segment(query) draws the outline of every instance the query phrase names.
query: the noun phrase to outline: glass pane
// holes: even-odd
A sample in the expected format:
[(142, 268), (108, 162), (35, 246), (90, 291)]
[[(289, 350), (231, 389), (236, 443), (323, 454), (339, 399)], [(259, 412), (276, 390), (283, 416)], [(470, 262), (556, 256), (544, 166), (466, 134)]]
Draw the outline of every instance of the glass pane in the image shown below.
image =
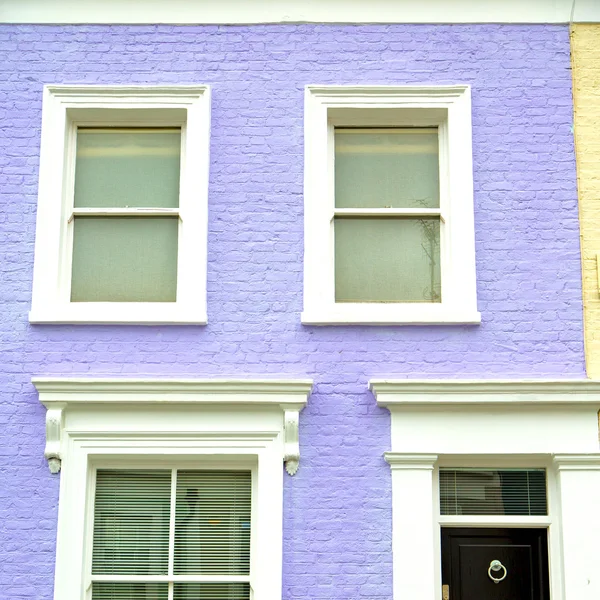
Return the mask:
[(440, 257), (440, 218), (339, 218), (335, 218), (335, 302), (441, 302)]
[(251, 473), (246, 471), (178, 471), (176, 498), (175, 562), (174, 574), (213, 574), (244, 575), (249, 573), (251, 517)]
[(174, 588), (174, 600), (249, 600), (250, 596), (250, 586), (246, 583), (210, 583), (200, 584), (196, 583), (186, 584), (175, 583)]
[(75, 217), (74, 230), (71, 300), (75, 302), (172, 302), (176, 301), (178, 232), (178, 217)]
[(92, 569), (92, 574), (133, 574), (138, 575), (167, 574), (168, 558), (171, 471), (140, 471), (98, 470), (96, 477)]
[(96, 129), (78, 128), (75, 180), (75, 207), (179, 207), (180, 152), (181, 134), (180, 129)]
[(546, 474), (544, 469), (511, 469), (503, 470), (481, 469), (440, 469), (440, 506), (442, 515), (547, 515), (546, 484)]
[(92, 585), (92, 596), (93, 600), (167, 600), (168, 596), (168, 584), (164, 583), (116, 583), (94, 582)]
[(342, 208), (439, 208), (439, 166), (437, 129), (375, 129), (335, 130), (335, 207)]

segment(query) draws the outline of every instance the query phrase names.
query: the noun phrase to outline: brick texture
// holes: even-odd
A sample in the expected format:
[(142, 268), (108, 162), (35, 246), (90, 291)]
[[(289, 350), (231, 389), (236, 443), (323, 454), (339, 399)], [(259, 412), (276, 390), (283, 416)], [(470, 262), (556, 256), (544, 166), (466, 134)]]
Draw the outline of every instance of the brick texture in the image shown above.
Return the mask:
[(572, 50), (574, 112), (574, 123), (577, 163), (582, 262), (586, 360), (588, 376), (594, 378), (600, 377), (600, 298), (597, 265), (597, 256), (600, 252), (600, 52), (600, 24), (575, 24), (571, 32)]
[[(284, 599), (375, 600), (392, 598), (390, 472), (381, 454), (390, 448), (388, 412), (378, 409), (366, 386), (369, 377), (584, 377), (581, 287), (568, 28), (560, 26), (349, 26), (281, 25), (241, 27), (109, 26), (0, 26), (0, 267), (2, 284), (0, 288), (0, 596), (8, 600), (51, 599), (59, 478), (50, 475), (43, 459), (44, 414), (30, 381), (32, 375), (56, 375), (313, 377), (316, 389), (301, 417), (301, 464), (297, 476), (285, 478)], [(30, 326), (27, 320), (31, 294), (42, 91), (43, 83), (206, 83), (213, 86), (211, 150), (208, 285), (209, 325), (203, 327)], [(303, 87), (307, 84), (471, 84), (473, 88), (473, 134), (478, 301), (483, 320), (481, 326), (387, 327), (311, 327), (301, 326), (303, 233)]]

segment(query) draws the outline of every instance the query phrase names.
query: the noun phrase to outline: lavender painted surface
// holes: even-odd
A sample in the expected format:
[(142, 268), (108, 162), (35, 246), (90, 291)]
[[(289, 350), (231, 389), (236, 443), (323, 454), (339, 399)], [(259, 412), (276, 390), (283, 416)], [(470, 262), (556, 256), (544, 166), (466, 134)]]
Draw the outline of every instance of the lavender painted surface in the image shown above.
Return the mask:
[[(285, 479), (284, 599), (391, 599), (391, 525), (390, 472), (381, 455), (389, 446), (389, 413), (378, 409), (365, 387), (370, 377), (584, 377), (576, 186), (571, 126), (572, 118), (568, 28), (557, 26), (339, 26), (290, 25), (242, 27), (0, 26), (0, 229), (1, 233), (0, 418), (0, 586), (3, 599), (51, 599), (59, 478), (49, 474), (43, 458), (44, 412), (30, 383), (31, 375), (290, 376), (313, 376), (317, 387), (300, 419), (302, 456), (298, 475)], [(27, 319), (31, 293), (42, 90), (43, 83), (207, 83), (213, 87), (211, 152), (208, 286), (209, 325), (199, 327), (29, 326)], [(303, 86), (312, 84), (472, 84), (478, 295), (483, 324), (469, 327), (307, 327), (301, 326), (303, 229)]]

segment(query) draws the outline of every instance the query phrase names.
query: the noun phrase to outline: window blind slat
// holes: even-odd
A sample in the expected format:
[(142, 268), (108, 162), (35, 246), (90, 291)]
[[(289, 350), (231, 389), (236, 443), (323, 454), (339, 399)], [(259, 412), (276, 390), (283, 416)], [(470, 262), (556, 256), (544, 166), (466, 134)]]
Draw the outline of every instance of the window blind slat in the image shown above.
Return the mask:
[(249, 573), (250, 554), (251, 498), (251, 474), (246, 471), (215, 472), (211, 471), (186, 471), (178, 470), (177, 487), (175, 537), (175, 574), (221, 574), (232, 575)]
[(116, 583), (94, 582), (92, 585), (92, 595), (94, 600), (167, 600), (168, 596), (168, 584), (164, 583)]
[(250, 596), (250, 588), (249, 584), (239, 583), (230, 583), (228, 584), (175, 584), (174, 589), (174, 600), (248, 600)]
[(170, 471), (142, 471), (98, 470), (96, 478), (92, 570), (92, 574), (166, 574), (169, 524), (170, 484)]
[(538, 516), (547, 515), (546, 473), (544, 469), (440, 469), (439, 478), (441, 515), (493, 515)]

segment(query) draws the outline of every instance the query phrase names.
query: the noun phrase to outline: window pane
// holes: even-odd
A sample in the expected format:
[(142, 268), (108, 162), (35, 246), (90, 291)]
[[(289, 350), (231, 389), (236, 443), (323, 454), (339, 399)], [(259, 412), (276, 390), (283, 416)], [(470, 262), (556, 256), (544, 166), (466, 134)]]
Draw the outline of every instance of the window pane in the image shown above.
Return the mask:
[(75, 180), (75, 207), (179, 207), (180, 152), (181, 134), (180, 129), (94, 129), (78, 128)]
[(174, 302), (176, 298), (177, 272), (178, 217), (75, 217), (74, 232), (71, 301), (77, 302)]
[(217, 471), (178, 471), (176, 497), (175, 564), (174, 574), (214, 574), (243, 575), (249, 573), (251, 510), (251, 472)]
[(439, 169), (437, 129), (375, 129), (335, 130), (335, 206), (339, 208), (439, 208)]
[(246, 583), (212, 583), (200, 584), (196, 583), (186, 584), (180, 584), (176, 583), (174, 586), (174, 600), (248, 600), (250, 597), (250, 586)]
[(92, 585), (92, 596), (93, 600), (167, 600), (168, 596), (168, 584), (164, 583), (116, 583), (94, 582)]
[(546, 474), (544, 469), (511, 469), (503, 470), (481, 469), (440, 469), (440, 506), (442, 515), (547, 515), (546, 484)]
[(440, 218), (335, 218), (335, 302), (441, 302), (440, 265)]
[(94, 514), (92, 574), (133, 574), (138, 575), (167, 574), (168, 556), (171, 471), (143, 471), (97, 470)]

